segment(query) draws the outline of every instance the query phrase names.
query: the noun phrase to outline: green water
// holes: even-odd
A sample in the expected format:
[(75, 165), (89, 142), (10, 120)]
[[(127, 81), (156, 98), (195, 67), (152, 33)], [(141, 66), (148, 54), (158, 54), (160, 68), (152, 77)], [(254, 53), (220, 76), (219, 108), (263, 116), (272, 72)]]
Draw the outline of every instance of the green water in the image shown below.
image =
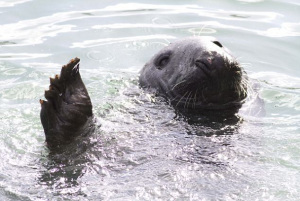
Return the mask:
[[(246, 0), (142, 1), (67, 1), (7, 0), (0, 3), (0, 200), (273, 200), (299, 200), (300, 194), (300, 73), (299, 69), (300, 29), (300, 2), (296, 0)], [(259, 84), (259, 93), (263, 101), (264, 115), (255, 115), (256, 108), (249, 99), (234, 122), (211, 126), (191, 123), (177, 117), (173, 108), (163, 103), (154, 103), (149, 95), (137, 87), (138, 72), (151, 56), (167, 44), (177, 39), (193, 35), (214, 36), (233, 53), (244, 67), (252, 81)], [(91, 97), (98, 122), (102, 125), (94, 135), (69, 149), (66, 153), (51, 155), (44, 143), (44, 133), (39, 119), (40, 101), (49, 84), (49, 77), (59, 73), (60, 67), (74, 57), (81, 57), (81, 74)]]

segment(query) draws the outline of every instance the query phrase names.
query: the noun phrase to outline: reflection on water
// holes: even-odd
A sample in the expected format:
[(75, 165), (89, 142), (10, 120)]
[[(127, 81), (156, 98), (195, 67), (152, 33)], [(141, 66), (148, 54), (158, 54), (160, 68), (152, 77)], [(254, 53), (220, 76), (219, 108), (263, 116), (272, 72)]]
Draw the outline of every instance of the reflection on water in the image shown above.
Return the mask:
[[(110, 1), (62, 1), (58, 4), (46, 1), (26, 0), (0, 1), (0, 148), (0, 200), (298, 200), (299, 196), (300, 142), (298, 138), (300, 121), (299, 60), (299, 2), (295, 0), (284, 1), (280, 0), (268, 1), (248, 0), (226, 1), (189, 1), (144, 2)], [(232, 116), (214, 115), (185, 115), (175, 110), (167, 103), (139, 89), (137, 79), (139, 71), (148, 59), (160, 49), (176, 39), (195, 35), (208, 35), (216, 37), (236, 55), (247, 71), (252, 85), (250, 96), (238, 114)], [(49, 76), (58, 73), (61, 66), (76, 56), (81, 58), (81, 75), (91, 95), (98, 127), (91, 136), (80, 138), (61, 150), (49, 151), (44, 143), (44, 136), (39, 117), (40, 106), (38, 101), (49, 84)]]
[[(231, 160), (238, 160), (228, 153), (234, 145), (231, 141), (231, 136), (239, 134), (239, 128), (243, 121), (241, 117), (235, 116), (217, 117), (217, 118), (200, 115), (185, 116), (178, 114), (164, 102), (151, 98), (140, 89), (133, 87), (125, 90), (123, 99), (128, 105), (123, 104), (118, 106), (114, 106), (107, 110), (103, 111), (102, 118), (104, 118), (102, 127), (92, 137), (78, 139), (73, 143), (61, 149), (50, 152), (43, 163), (45, 170), (43, 170), (38, 182), (42, 185), (47, 185), (50, 189), (58, 191), (66, 195), (77, 195), (86, 196), (91, 193), (88, 189), (81, 190), (81, 180), (94, 174), (98, 179), (97, 188), (104, 189), (103, 182), (110, 182), (111, 177), (120, 177), (128, 175), (134, 178), (137, 173), (147, 177), (153, 177), (152, 172), (147, 173), (139, 172), (145, 170), (149, 171), (153, 168), (149, 165), (164, 158), (168, 160), (161, 164), (167, 165), (168, 169), (161, 171), (155, 176), (167, 183), (171, 181), (177, 181), (179, 185), (183, 185), (181, 180), (187, 181), (186, 175), (191, 173), (187, 170), (181, 170), (179, 176), (176, 172), (180, 164), (187, 164), (196, 171), (207, 171), (207, 169), (212, 169), (219, 173), (211, 173), (210, 177), (217, 179), (226, 179), (222, 172), (232, 168), (230, 166)], [(111, 192), (112, 197), (116, 196), (118, 192)], [(146, 146), (146, 144), (151, 144), (151, 146)], [(153, 164), (155, 169), (157, 164)], [(121, 104), (117, 102), (113, 104)], [(188, 176), (192, 178), (192, 174)], [(124, 183), (121, 185), (128, 185)]]

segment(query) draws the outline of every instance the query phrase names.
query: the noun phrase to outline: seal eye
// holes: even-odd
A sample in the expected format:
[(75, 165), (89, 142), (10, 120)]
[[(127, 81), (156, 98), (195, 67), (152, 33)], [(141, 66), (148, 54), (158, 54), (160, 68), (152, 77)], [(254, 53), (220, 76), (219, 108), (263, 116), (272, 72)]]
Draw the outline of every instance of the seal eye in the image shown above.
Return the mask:
[(167, 64), (169, 60), (169, 56), (165, 56), (161, 58), (160, 59), (158, 63), (158, 66), (162, 66), (161, 67), (166, 65)]
[(222, 48), (223, 47), (221, 43), (217, 41), (213, 41), (213, 43)]
[(155, 62), (155, 66), (159, 69), (163, 69), (162, 68), (167, 65), (170, 60), (171, 53), (170, 52), (166, 52), (166, 53), (161, 54), (156, 58), (154, 64)]

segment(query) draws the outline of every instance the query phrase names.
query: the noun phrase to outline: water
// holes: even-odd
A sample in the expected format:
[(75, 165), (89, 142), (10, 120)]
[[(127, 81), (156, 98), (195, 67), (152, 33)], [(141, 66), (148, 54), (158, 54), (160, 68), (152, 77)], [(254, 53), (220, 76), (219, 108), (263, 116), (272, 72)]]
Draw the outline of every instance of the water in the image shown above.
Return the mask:
[[(300, 139), (300, 73), (299, 69), (300, 29), (300, 4), (298, 0), (264, 0), (166, 1), (87, 1), (63, 1), (9, 0), (0, 2), (0, 150), (1, 154), (0, 171), (0, 200), (298, 200), (300, 196)], [(146, 61), (161, 48), (176, 39), (194, 35), (207, 35), (216, 37), (236, 55), (245, 68), (253, 83), (259, 83), (259, 93), (265, 104), (259, 104), (265, 112), (261, 115), (254, 115), (259, 107), (251, 105), (249, 100), (237, 117), (222, 123), (212, 123), (205, 120), (193, 122), (178, 116), (172, 107), (156, 100), (137, 86), (138, 72)], [(83, 139), (68, 147), (63, 153), (50, 153), (44, 143), (44, 136), (39, 117), (40, 106), (38, 101), (49, 84), (49, 77), (59, 72), (61, 66), (76, 56), (81, 58), (81, 74), (90, 94), (94, 107), (94, 112), (102, 126), (89, 139)]]

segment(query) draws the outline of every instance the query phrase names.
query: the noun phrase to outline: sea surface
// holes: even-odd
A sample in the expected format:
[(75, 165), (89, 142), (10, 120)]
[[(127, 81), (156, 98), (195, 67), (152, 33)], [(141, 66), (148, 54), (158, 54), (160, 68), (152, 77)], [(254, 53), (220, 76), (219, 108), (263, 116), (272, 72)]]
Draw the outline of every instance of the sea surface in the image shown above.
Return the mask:
[[(300, 192), (300, 0), (295, 0), (152, 0), (129, 1), (125, 0), (82, 1), (78, 0), (51, 1), (46, 0), (0, 0), (0, 200), (194, 200), (213, 201), (217, 200), (280, 201), (299, 200)], [(248, 74), (251, 86), (248, 101), (235, 117), (221, 122), (208, 119), (191, 120), (179, 115), (168, 103), (161, 101), (139, 88), (138, 83), (139, 71), (152, 55), (171, 42), (189, 36), (214, 36), (235, 55)], [(81, 58), (80, 72), (92, 99), (94, 113), (97, 120), (96, 132), (68, 147), (63, 152), (53, 153), (48, 150), (39, 117), (40, 107), (39, 99), (43, 99), (43, 95), (49, 84), (49, 78), (59, 73), (61, 67), (74, 57)], [(260, 98), (258, 104), (255, 100), (253, 90)]]

